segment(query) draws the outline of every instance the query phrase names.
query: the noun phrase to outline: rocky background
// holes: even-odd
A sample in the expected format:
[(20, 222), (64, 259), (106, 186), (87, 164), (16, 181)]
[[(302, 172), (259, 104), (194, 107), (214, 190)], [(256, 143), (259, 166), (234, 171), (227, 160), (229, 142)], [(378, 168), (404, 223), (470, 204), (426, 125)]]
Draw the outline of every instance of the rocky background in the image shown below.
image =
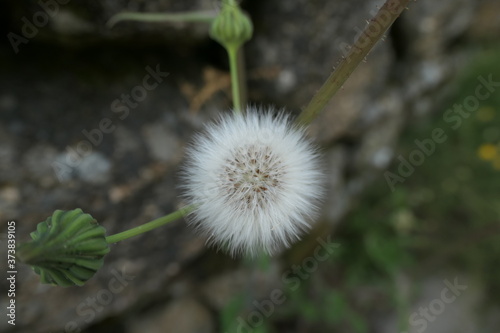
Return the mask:
[[(186, 143), (203, 124), (230, 107), (230, 81), (225, 51), (207, 36), (207, 24), (150, 24), (127, 22), (110, 29), (104, 25), (112, 15), (121, 11), (168, 12), (188, 10), (218, 10), (217, 0), (162, 1), (134, 0), (72, 1), (68, 0), (12, 1), (0, 3), (2, 36), (0, 47), (0, 221), (16, 220), (17, 241), (27, 240), (30, 232), (56, 209), (81, 209), (95, 217), (110, 235), (168, 213), (183, 205), (178, 199), (177, 176)], [(1, 332), (220, 332), (220, 314), (242, 288), (248, 290), (248, 308), (282, 284), (281, 274), (290, 264), (310, 255), (317, 245), (317, 237), (326, 238), (356, 204), (356, 198), (391, 162), (399, 135), (412, 117), (427, 115), (445, 94), (455, 72), (467, 59), (467, 43), (479, 39), (493, 39), (499, 33), (498, 4), (495, 0), (421, 0), (414, 2), (384, 39), (368, 56), (309, 130), (323, 147), (328, 171), (328, 196), (320, 219), (307, 239), (270, 261), (264, 274), (255, 265), (206, 248), (204, 241), (181, 221), (113, 246), (102, 270), (83, 287), (60, 288), (43, 285), (29, 267), (19, 265), (17, 279), (17, 319), (15, 328), (0, 320)], [(295, 115), (305, 106), (370, 17), (382, 0), (253, 1), (241, 3), (254, 21), (254, 37), (245, 47), (249, 103), (286, 108)], [(7, 299), (2, 296), (0, 306), (5, 309)], [(6, 225), (2, 222), (0, 231), (6, 233)]]

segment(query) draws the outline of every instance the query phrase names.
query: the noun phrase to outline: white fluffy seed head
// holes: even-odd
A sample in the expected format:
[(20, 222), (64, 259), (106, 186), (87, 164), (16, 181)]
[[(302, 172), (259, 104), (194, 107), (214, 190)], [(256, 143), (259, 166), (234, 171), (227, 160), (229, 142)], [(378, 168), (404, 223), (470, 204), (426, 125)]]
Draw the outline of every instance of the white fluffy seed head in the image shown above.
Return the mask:
[(309, 228), (317, 210), (317, 204), (323, 193), (323, 174), (320, 169), (318, 151), (305, 137), (303, 130), (293, 126), (288, 117), (282, 112), (275, 116), (272, 109), (264, 111), (249, 107), (243, 115), (224, 114), (217, 123), (206, 126), (205, 133), (196, 136), (193, 144), (188, 148), (185, 167), (182, 173), (184, 197), (189, 203), (198, 206), (190, 215), (187, 221), (208, 236), (209, 242), (222, 247), (226, 244), (231, 254), (242, 253), (254, 255), (262, 251), (272, 254), (299, 239), (301, 234)]

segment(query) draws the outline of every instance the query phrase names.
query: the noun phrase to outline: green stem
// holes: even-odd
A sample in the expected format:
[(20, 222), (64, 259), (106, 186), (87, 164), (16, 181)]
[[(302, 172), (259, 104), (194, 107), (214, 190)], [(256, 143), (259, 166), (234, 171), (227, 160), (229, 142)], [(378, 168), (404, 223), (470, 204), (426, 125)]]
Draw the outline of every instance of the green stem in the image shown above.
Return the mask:
[(150, 22), (200, 22), (211, 23), (215, 19), (216, 15), (216, 11), (194, 11), (190, 12), (166, 13), (153, 13), (131, 12), (127, 12), (119, 13), (115, 15), (110, 18), (106, 25), (110, 28), (117, 24), (119, 22), (127, 20), (133, 21)]
[(358, 38), (350, 49), (347, 55), (343, 57), (337, 68), (336, 68), (297, 119), (297, 123), (301, 125), (308, 125), (314, 120), (349, 77), (355, 69), (363, 60), (378, 41), (383, 37), (387, 30), (407, 6), (410, 0), (387, 0), (374, 17), (369, 22), (363, 32)]
[(112, 244), (141, 234), (150, 231), (173, 221), (183, 217), (191, 212), (195, 209), (196, 205), (188, 205), (172, 213), (159, 218), (139, 226), (116, 234), (106, 237), (107, 244)]
[(242, 107), (240, 95), (240, 80), (239, 75), (238, 56), (239, 46), (229, 46), (226, 47), (228, 54), (230, 67), (231, 79), (232, 93), (233, 99), (234, 113), (241, 113)]

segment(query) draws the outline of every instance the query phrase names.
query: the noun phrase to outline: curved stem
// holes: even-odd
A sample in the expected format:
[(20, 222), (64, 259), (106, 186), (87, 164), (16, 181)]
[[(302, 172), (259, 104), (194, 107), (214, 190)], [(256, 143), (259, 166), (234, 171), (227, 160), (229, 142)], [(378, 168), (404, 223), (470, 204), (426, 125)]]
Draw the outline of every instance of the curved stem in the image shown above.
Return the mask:
[(375, 44), (383, 37), (387, 30), (407, 6), (410, 0), (387, 0), (374, 17), (368, 23), (363, 32), (358, 38), (338, 66), (329, 77), (297, 119), (298, 125), (307, 125), (312, 122), (341, 87), (359, 64), (363, 61)]
[(242, 107), (240, 95), (241, 91), (240, 86), (240, 82), (238, 60), (238, 56), (239, 46), (229, 46), (225, 49), (227, 49), (229, 59), (231, 78), (232, 93), (233, 99), (234, 113), (241, 113)]
[(119, 13), (111, 17), (106, 24), (110, 28), (117, 24), (119, 22), (128, 20), (130, 21), (153, 22), (200, 22), (211, 23), (215, 19), (216, 15), (216, 11), (193, 11), (191, 12), (163, 13), (154, 13), (132, 12), (127, 12)]
[(173, 221), (183, 217), (191, 212), (195, 209), (196, 205), (190, 205), (182, 208), (172, 213), (159, 218), (139, 226), (116, 234), (106, 237), (106, 240), (108, 244), (116, 243), (120, 241), (124, 240), (157, 228)]

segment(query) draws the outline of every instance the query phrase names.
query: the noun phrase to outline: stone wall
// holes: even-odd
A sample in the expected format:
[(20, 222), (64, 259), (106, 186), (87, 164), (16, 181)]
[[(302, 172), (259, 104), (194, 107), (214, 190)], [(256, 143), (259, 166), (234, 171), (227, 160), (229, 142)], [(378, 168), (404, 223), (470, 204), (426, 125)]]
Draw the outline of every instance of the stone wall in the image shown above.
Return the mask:
[[(144, 11), (217, 10), (216, 0), (173, 1), (125, 0), (81, 1), (56, 0), (39, 2), (11, 1), (1, 3), (2, 29), (5, 37), (0, 47), (0, 56), (3, 68), (0, 80), (0, 221), (16, 220), (18, 241), (25, 240), (38, 223), (57, 209), (81, 208), (96, 218), (112, 234), (169, 213), (179, 207), (177, 176), (185, 145), (203, 124), (230, 107), (230, 85), (224, 49), (208, 38), (206, 25), (121, 23), (111, 30), (104, 26), (110, 16), (123, 10)], [(412, 2), (410, 8), (356, 71), (309, 130), (323, 147), (329, 175), (327, 199), (319, 222), (308, 238), (288, 252), (299, 257), (311, 249), (318, 235), (326, 237), (354, 205), (356, 197), (391, 163), (400, 132), (412, 116), (429, 113), (444, 94), (457, 66), (461, 64), (468, 36), (486, 36), (492, 31), (472, 24), (494, 1), (454, 0)], [(39, 279), (28, 267), (18, 266), (18, 318), (16, 330), (27, 332), (71, 332), (93, 325), (91, 332), (112, 329), (122, 332), (165, 332), (165, 327), (176, 327), (175, 332), (218, 332), (215, 313), (221, 310), (238, 290), (251, 287), (257, 299), (279, 284), (282, 257), (273, 258), (269, 273), (263, 275), (221, 253), (206, 248), (203, 240), (181, 221), (113, 246), (103, 269), (85, 287), (59, 288), (38, 284)], [(299, 0), (291, 1), (243, 1), (255, 24), (255, 36), (245, 47), (249, 102), (258, 105), (273, 105), (297, 114), (321, 85), (381, 1)], [(2, 332), (16, 331), (2, 319), (0, 326)], [(47, 15), (40, 3), (53, 4)]]

